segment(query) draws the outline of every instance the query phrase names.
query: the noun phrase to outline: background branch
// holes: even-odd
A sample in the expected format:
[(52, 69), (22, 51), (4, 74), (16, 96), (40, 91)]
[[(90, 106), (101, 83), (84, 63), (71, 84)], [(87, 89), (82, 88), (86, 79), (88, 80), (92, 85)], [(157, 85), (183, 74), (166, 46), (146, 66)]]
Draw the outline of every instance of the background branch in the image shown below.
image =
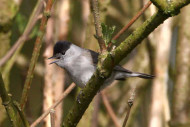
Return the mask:
[(52, 109), (50, 111), (50, 117), (51, 121), (50, 119), (51, 123), (51, 127), (55, 127), (55, 111), (56, 110)]
[(132, 24), (141, 16), (144, 12), (152, 3), (151, 1), (148, 1), (148, 3), (134, 16), (127, 25), (120, 30), (112, 39), (115, 40), (119, 38), (125, 31), (129, 29)]
[(186, 29), (190, 27), (190, 19), (189, 21), (190, 16), (189, 14), (190, 8), (188, 7), (184, 7), (186, 8), (183, 8), (178, 21), (179, 22), (181, 23), (178, 27), (179, 32), (177, 41), (176, 62), (175, 60), (176, 66), (175, 64), (176, 68), (175, 76), (174, 78), (175, 82), (172, 95), (172, 107), (171, 114), (170, 127), (179, 127), (183, 126), (186, 127), (190, 126), (190, 114), (189, 110), (190, 100), (189, 98), (190, 94), (190, 78), (189, 80), (190, 74), (190, 63), (189, 65), (190, 57), (190, 38), (190, 34), (188, 29)]
[[(6, 55), (1, 58), (0, 61), (0, 67), (6, 63), (6, 62), (10, 59), (11, 55), (14, 60), (15, 58), (14, 56), (19, 53), (14, 54), (17, 49), (19, 50), (18, 52), (20, 51), (22, 46), (27, 39), (28, 39), (29, 35), (34, 27), (38, 20), (38, 17), (43, 7), (43, 4), (44, 0), (39, 0), (36, 5), (31, 15), (27, 25), (22, 35), (22, 37), (21, 35), (11, 48), (6, 54)], [(20, 47), (19, 49), (17, 48)]]
[(14, 127), (18, 127), (19, 123), (18, 125), (18, 119), (15, 111), (14, 110), (13, 106), (14, 108), (14, 106), (11, 99), (10, 95), (8, 95), (8, 93), (6, 91), (4, 83), (2, 77), (1, 72), (0, 75), (0, 95), (2, 100), (2, 104), (3, 104), (6, 110), (8, 116), (10, 120), (12, 126)]
[(91, 0), (93, 10), (94, 22), (96, 33), (96, 37), (98, 41), (100, 49), (101, 53), (102, 52), (106, 51), (106, 47), (104, 41), (102, 37), (102, 32), (100, 22), (99, 9), (98, 4), (98, 0)]
[(100, 101), (101, 101), (100, 97), (100, 93), (98, 93), (95, 98), (93, 104), (94, 109), (92, 115), (92, 120), (91, 127), (98, 127), (99, 123), (99, 119), (97, 118), (99, 118), (98, 114), (100, 110)]
[(18, 102), (14, 101), (13, 104), (14, 106), (18, 112), (21, 119), (23, 123), (24, 127), (30, 127), (25, 115), (23, 111), (22, 111), (20, 106)]
[(122, 127), (125, 127), (127, 123), (130, 113), (131, 109), (132, 108), (135, 97), (136, 93), (136, 88), (137, 87), (133, 88), (132, 87), (130, 97), (128, 101), (128, 107), (126, 115), (123, 123)]
[(76, 86), (73, 82), (62, 94), (56, 102), (50, 107), (49, 107), (47, 111), (43, 113), (40, 117), (31, 124), (31, 127), (34, 127), (38, 125), (36, 124), (39, 124), (49, 113), (51, 109), (55, 109), (62, 101), (71, 91), (73, 88), (74, 90), (75, 85)]
[(20, 101), (21, 105), (21, 108), (24, 109), (25, 104), (27, 100), (28, 93), (30, 88), (31, 83), (33, 78), (33, 74), (36, 63), (37, 62), (41, 47), (42, 43), (42, 39), (45, 31), (45, 26), (46, 28), (47, 21), (50, 16), (51, 10), (54, 0), (48, 0), (46, 7), (44, 11), (43, 18), (42, 16), (40, 27), (40, 33), (37, 38), (35, 43), (33, 52), (29, 68), (27, 76), (25, 81), (24, 88), (22, 93), (21, 102)]
[(101, 94), (103, 101), (104, 104), (108, 113), (113, 121), (113, 122), (115, 126), (116, 127), (120, 127), (119, 122), (118, 124), (118, 120), (113, 110), (113, 109), (110, 104), (104, 90), (100, 92), (102, 93)]

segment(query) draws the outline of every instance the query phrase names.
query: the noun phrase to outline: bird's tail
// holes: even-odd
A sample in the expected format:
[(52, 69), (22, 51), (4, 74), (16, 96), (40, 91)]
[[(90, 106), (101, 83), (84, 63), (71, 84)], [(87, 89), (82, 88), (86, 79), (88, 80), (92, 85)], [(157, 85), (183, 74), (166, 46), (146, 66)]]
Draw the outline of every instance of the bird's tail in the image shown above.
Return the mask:
[(130, 77), (137, 77), (147, 79), (152, 79), (156, 76), (147, 74), (136, 72), (132, 72), (130, 75)]

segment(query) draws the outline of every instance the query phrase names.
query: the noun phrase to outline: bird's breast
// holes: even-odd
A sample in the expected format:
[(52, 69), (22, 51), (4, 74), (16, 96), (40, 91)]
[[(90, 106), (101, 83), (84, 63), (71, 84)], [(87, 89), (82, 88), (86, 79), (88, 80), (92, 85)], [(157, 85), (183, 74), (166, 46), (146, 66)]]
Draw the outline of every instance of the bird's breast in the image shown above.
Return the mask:
[(74, 82), (80, 87), (83, 88), (90, 79), (93, 74), (94, 73), (96, 68), (87, 60), (85, 58), (83, 59), (76, 58), (76, 59), (71, 62), (71, 61), (66, 64), (65, 63), (65, 68), (67, 72), (68, 72), (71, 77), (71, 78), (73, 81)]

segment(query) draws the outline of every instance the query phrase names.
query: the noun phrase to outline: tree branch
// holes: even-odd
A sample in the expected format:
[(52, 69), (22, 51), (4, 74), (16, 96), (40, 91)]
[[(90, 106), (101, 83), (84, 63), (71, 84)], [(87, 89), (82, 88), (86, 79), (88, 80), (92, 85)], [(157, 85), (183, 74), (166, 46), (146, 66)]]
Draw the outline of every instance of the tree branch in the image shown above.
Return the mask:
[[(22, 46), (26, 40), (27, 40), (29, 35), (34, 27), (34, 26), (36, 23), (38, 19), (38, 17), (42, 9), (44, 0), (39, 0), (34, 9), (31, 15), (27, 25), (22, 35), (22, 37), (21, 35), (11, 48), (6, 54), (5, 56), (0, 59), (0, 67), (6, 63), (6, 61), (10, 59), (10, 58), (15, 52), (19, 48), (19, 51), (22, 49), (20, 48), (19, 47), (23, 47)], [(16, 57), (12, 58), (15, 59), (15, 58)], [(12, 65), (13, 64), (9, 65), (12, 66)], [(13, 63), (12, 61), (11, 63)]]
[(96, 37), (98, 41), (101, 53), (102, 52), (103, 52), (107, 50), (103, 39), (102, 36), (102, 34), (100, 22), (99, 11), (98, 4), (98, 0), (91, 0), (92, 5), (93, 9), (94, 22), (96, 33)]
[(31, 83), (32, 82), (34, 69), (37, 62), (41, 47), (42, 43), (42, 39), (45, 31), (45, 29), (47, 22), (48, 18), (50, 17), (50, 13), (54, 0), (48, 0), (43, 16), (41, 20), (40, 29), (40, 33), (37, 38), (35, 44), (31, 60), (29, 68), (25, 82), (24, 87), (22, 94), (21, 101), (21, 108), (24, 109), (26, 101), (27, 101), (27, 98)]
[(162, 10), (160, 11), (166, 10), (166, 9), (168, 5), (166, 1), (162, 0), (151, 0), (154, 5), (160, 10)]
[(50, 111), (50, 117), (51, 121), (50, 119), (51, 123), (51, 127), (55, 127), (55, 111), (56, 110), (52, 109)]
[(55, 109), (62, 101), (71, 91), (75, 86), (76, 86), (73, 82), (62, 94), (56, 102), (50, 107), (49, 107), (47, 111), (43, 113), (40, 117), (31, 124), (31, 127), (34, 127), (44, 119), (49, 113), (51, 109)]
[(115, 125), (115, 127), (120, 127), (119, 122), (118, 124), (118, 120), (114, 112), (112, 107), (111, 106), (105, 93), (105, 91), (101, 91), (101, 95), (103, 100), (103, 102), (106, 108), (108, 113), (113, 121), (113, 122)]
[(112, 39), (115, 40), (118, 38), (120, 37), (118, 36), (120, 36), (133, 24), (144, 12), (152, 3), (153, 2), (149, 1), (136, 15), (131, 19), (129, 23), (118, 32)]
[(24, 127), (30, 127), (25, 115), (18, 102), (14, 101), (13, 100), (13, 104), (16, 109), (18, 112), (21, 119), (23, 123)]
[(161, 11), (165, 14), (168, 15), (172, 16), (177, 15), (180, 11), (180, 9), (190, 3), (189, 2), (188, 0), (166, 0), (168, 1), (164, 0), (151, 0), (154, 5)]
[[(124, 41), (114, 50), (111, 52), (100, 56), (100, 60), (99, 60), (97, 69), (87, 84), (84, 89), (80, 90), (82, 91), (79, 97), (80, 101), (80, 103), (76, 101), (65, 119), (62, 126), (65, 127), (75, 127), (78, 123), (93, 98), (100, 89), (101, 86), (105, 80), (111, 73), (114, 66), (116, 65), (134, 49), (137, 45), (141, 43), (141, 41), (145, 38), (155, 29), (168, 18), (172, 15), (167, 15), (162, 12), (163, 11), (158, 11), (152, 16), (147, 20), (138, 28)], [(181, 9), (177, 7), (185, 6), (188, 3), (190, 3), (190, 1), (185, 1), (181, 6), (173, 7), (177, 10)]]
[(5, 108), (9, 118), (12, 126), (14, 127), (18, 127), (19, 123), (18, 125), (18, 119), (13, 107), (14, 107), (10, 96), (6, 91), (4, 83), (2, 77), (1, 72), (0, 74), (0, 94), (2, 101), (2, 106), (3, 104)]
[(125, 127), (127, 123), (130, 113), (131, 109), (132, 108), (135, 97), (136, 93), (136, 87), (134, 88), (132, 88), (129, 100), (128, 101), (128, 107), (126, 115), (123, 123), (122, 127)]

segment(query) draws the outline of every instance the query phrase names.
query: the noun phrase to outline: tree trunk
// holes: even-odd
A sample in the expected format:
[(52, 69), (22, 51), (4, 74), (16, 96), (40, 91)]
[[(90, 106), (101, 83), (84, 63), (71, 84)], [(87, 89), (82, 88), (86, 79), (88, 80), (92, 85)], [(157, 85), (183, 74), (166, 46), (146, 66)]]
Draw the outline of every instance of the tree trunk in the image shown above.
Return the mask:
[(154, 79), (152, 89), (152, 95), (151, 109), (150, 116), (149, 127), (167, 127), (167, 122), (169, 121), (170, 117), (169, 105), (167, 93), (168, 71), (169, 55), (170, 51), (170, 47), (172, 31), (171, 27), (172, 21), (171, 19), (168, 19), (165, 23), (160, 26), (154, 33), (153, 31), (153, 37), (151, 41), (155, 43), (155, 51), (156, 49), (155, 56), (155, 66), (154, 70), (156, 78)]
[[(49, 62), (51, 61), (47, 61), (47, 58), (52, 56), (53, 54), (53, 49), (54, 41), (55, 43), (58, 39), (61, 40), (66, 39), (68, 34), (68, 29), (70, 17), (69, 13), (70, 5), (69, 0), (63, 0), (57, 2), (57, 6), (56, 7), (54, 10), (54, 15), (58, 15), (50, 18), (47, 27), (47, 32), (46, 49), (44, 54), (45, 58), (45, 64), (46, 72), (45, 79), (44, 92), (44, 96), (43, 111), (45, 112), (59, 97), (63, 91), (64, 89), (65, 80), (65, 76), (63, 70), (61, 68), (54, 65), (49, 65)], [(56, 107), (54, 115), (55, 115), (54, 124), (55, 122), (55, 127), (57, 127), (61, 125), (62, 116), (63, 112), (63, 105), (62, 103), (58, 106)], [(44, 127), (51, 127), (51, 121), (49, 116), (44, 119)], [(55, 11), (56, 8), (57, 10), (59, 11)]]
[(189, 111), (190, 101), (189, 97), (190, 95), (190, 63), (189, 65), (190, 59), (190, 33), (188, 28), (190, 28), (190, 14), (189, 16), (190, 9), (189, 7), (185, 7), (182, 11), (182, 12), (179, 19), (180, 26), (179, 24), (179, 30), (177, 46), (176, 63), (176, 72), (174, 88), (173, 93), (172, 115), (171, 123), (171, 127), (189, 127), (190, 125), (190, 109)]

